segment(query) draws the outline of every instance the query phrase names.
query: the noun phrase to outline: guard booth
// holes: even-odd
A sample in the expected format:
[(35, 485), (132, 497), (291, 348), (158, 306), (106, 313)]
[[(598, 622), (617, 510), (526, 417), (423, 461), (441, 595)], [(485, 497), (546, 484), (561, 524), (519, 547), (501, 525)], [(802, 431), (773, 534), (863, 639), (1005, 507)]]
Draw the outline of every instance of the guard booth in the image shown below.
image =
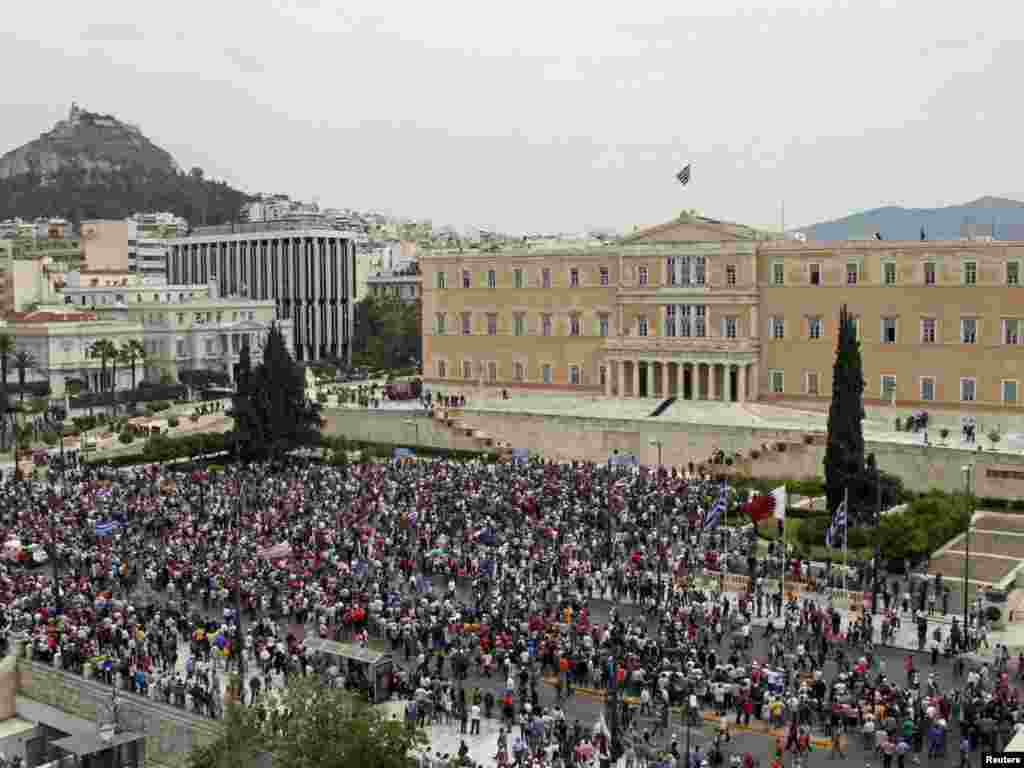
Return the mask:
[(98, 734), (89, 734), (65, 737), (51, 742), (51, 746), (60, 749), (65, 756), (56, 763), (62, 768), (142, 768), (145, 763), (145, 733), (127, 732), (115, 733), (112, 729), (105, 729)]
[(389, 694), (389, 685), (393, 669), (393, 659), (391, 654), (377, 651), (348, 643), (342, 643), (326, 639), (305, 639), (305, 647), (315, 655), (318, 670), (334, 667), (350, 681), (360, 681), (369, 691), (371, 703), (376, 704), (386, 700)]

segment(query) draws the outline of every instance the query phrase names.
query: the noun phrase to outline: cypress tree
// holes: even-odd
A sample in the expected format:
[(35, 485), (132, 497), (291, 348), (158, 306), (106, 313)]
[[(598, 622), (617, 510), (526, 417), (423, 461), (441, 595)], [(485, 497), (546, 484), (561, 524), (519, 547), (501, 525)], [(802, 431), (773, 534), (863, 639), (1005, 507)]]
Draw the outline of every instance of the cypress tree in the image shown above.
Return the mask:
[(247, 460), (262, 460), (279, 457), (297, 447), (318, 445), (321, 423), (319, 405), (306, 399), (304, 374), (288, 352), (283, 335), (275, 323), (270, 330), (263, 348), (262, 362), (252, 371), (247, 346), (240, 355), (238, 379), (233, 406), (235, 422), (231, 441), (240, 457)]
[(851, 508), (853, 504), (854, 487), (860, 479), (864, 470), (863, 403), (864, 380), (860, 347), (853, 318), (844, 304), (840, 311), (836, 357), (833, 370), (832, 398), (829, 410), (827, 444), (824, 462), (825, 483), (828, 509), (833, 513), (842, 501), (847, 487), (851, 492)]

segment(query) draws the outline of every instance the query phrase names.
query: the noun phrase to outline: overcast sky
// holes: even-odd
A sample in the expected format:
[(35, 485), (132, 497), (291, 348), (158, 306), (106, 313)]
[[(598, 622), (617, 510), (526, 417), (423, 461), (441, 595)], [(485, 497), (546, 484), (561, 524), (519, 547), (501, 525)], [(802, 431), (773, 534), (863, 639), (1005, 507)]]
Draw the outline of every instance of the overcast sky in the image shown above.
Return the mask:
[[(0, 31), (0, 71), (5, 72), (0, 152), (32, 139), (65, 114), (71, 102), (136, 123), (185, 167), (198, 165), (250, 192), (280, 192), (326, 205), (380, 210), (402, 216), (512, 231), (570, 231), (602, 225), (624, 230), (665, 221), (687, 207), (718, 218), (777, 228), (784, 199), (787, 229), (887, 204), (926, 207), (964, 202), (986, 194), (1024, 198), (1019, 147), (1020, 74), (1024, 69), (1024, 11), (1013, 2), (930, 0), (776, 3), (725, 0), (649, 1), (329, 0), (56, 1), (22, 4)], [(673, 175), (687, 161), (693, 164), (692, 182), (683, 189)]]

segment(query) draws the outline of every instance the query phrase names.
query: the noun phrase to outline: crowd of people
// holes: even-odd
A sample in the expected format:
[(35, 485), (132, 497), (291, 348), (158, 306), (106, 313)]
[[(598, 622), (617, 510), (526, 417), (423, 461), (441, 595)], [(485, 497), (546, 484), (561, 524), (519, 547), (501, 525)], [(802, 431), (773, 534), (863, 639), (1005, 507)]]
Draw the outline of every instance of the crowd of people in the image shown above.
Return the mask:
[[(738, 527), (737, 496), (727, 485), (680, 470), (531, 461), (501, 464), (409, 459), (338, 466), (298, 457), (281, 465), (229, 466), (213, 472), (151, 466), (104, 473), (90, 466), (68, 467), (57, 484), (7, 480), (0, 485), (0, 514), (5, 541), (41, 546), (51, 555), (48, 563), (6, 560), (0, 564), (0, 603), (8, 630), (27, 634), (34, 659), (103, 680), (112, 686), (215, 717), (221, 716), (223, 677), (244, 658), (251, 673), (242, 699), (251, 706), (290, 676), (316, 672), (379, 697), (366, 670), (329, 665), (306, 647), (309, 636), (367, 645), (372, 637), (390, 647), (396, 662), (387, 693), (408, 700), (409, 723), (458, 722), (470, 738), (483, 720), (500, 719), (502, 730), (493, 760), (500, 765), (563, 766), (624, 755), (628, 766), (685, 766), (688, 756), (671, 724), (673, 707), (699, 724), (701, 711), (716, 710), (734, 725), (756, 723), (783, 729), (775, 759), (809, 750), (815, 734), (829, 734), (838, 753), (856, 733), (887, 768), (926, 745), (929, 753), (1001, 745), (1021, 722), (1020, 698), (1005, 652), (984, 663), (959, 655), (963, 685), (943, 690), (909, 656), (905, 670), (888, 669), (873, 647), (901, 621), (915, 621), (910, 608), (886, 596), (877, 616), (837, 610), (821, 592), (782, 590), (772, 577), (783, 569), (813, 590), (807, 564), (758, 556), (755, 533)], [(580, 687), (610, 692), (606, 716), (585, 724), (567, 714)], [(728, 726), (688, 757), (692, 766), (726, 760)], [(742, 589), (723, 589), (725, 571), (750, 575)], [(713, 526), (706, 512), (717, 505), (725, 512)], [(730, 756), (752, 768), (755, 755)], [(425, 765), (446, 757), (425, 755)]]

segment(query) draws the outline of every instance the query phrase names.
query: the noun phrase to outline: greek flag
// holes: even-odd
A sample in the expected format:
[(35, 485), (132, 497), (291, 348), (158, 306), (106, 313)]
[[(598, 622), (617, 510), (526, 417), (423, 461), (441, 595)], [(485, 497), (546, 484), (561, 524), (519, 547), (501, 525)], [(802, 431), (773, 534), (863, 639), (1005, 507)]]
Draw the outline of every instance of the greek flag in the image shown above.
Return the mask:
[(117, 524), (113, 521), (97, 522), (95, 528), (95, 533), (97, 537), (104, 537), (111, 536), (117, 528)]
[(725, 512), (727, 507), (727, 486), (723, 481), (718, 498), (715, 502), (705, 513), (703, 523), (703, 530), (706, 532), (713, 530), (719, 526), (722, 516)]
[(837, 538), (842, 530), (845, 542), (845, 532), (847, 524), (847, 502), (845, 498), (836, 509), (833, 515), (832, 521), (826, 532), (826, 547), (833, 548), (833, 542), (838, 542)]

